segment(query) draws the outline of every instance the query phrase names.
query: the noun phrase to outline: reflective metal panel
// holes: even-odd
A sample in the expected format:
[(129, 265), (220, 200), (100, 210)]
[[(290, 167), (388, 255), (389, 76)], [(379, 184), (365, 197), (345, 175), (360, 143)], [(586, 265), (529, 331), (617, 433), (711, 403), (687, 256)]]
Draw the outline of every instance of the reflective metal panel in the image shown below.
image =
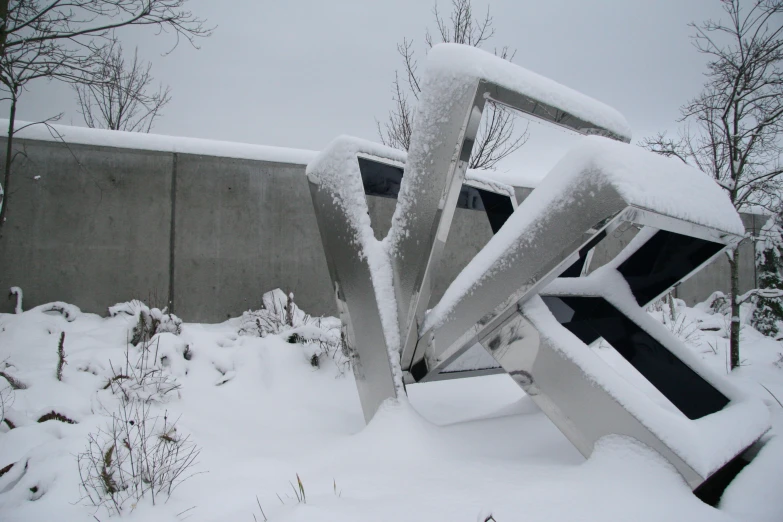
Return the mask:
[(531, 97), (479, 78), (474, 82), (451, 78), (449, 93), (437, 92), (437, 97), (426, 88), (419, 99), (418, 116), (415, 122), (406, 169), (407, 175), (402, 185), (409, 187), (397, 210), (390, 234), (393, 247), (392, 251), (402, 348), (402, 364), (405, 369), (412, 366), (420, 331), (432, 292), (430, 273), (437, 268), (448, 234), (454, 210), (455, 185), (460, 183), (466, 171), (486, 99), (491, 99), (500, 104), (584, 134), (598, 134), (622, 141), (630, 141), (594, 123), (585, 121), (563, 110)]
[(342, 333), (351, 357), (353, 370), (365, 419), (369, 422), (383, 401), (397, 396), (382, 323), (366, 255), (362, 251), (361, 246), (355, 239), (355, 224), (350, 221), (340, 207), (334, 204), (334, 195), (316, 183), (310, 182), (310, 189), (322, 241), (332, 282), (334, 294), (342, 323)]
[[(588, 139), (594, 146), (592, 162), (577, 154), (544, 190), (533, 193), (507, 224), (513, 206), (484, 187), (462, 183), (487, 99), (586, 134), (600, 134), (624, 141), (628, 139), (582, 118), (595, 118), (622, 134), (628, 126), (605, 110), (576, 110), (581, 118), (560, 109), (579, 97), (554, 86), (550, 104), (533, 98), (523, 76), (510, 83), (513, 67), (500, 60), (491, 67), (462, 69), (454, 59), (426, 73), (403, 177), (400, 155), (366, 143), (360, 147), (346, 138), (336, 140), (333, 150), (307, 167), (313, 201), (347, 343), (352, 355), (365, 419), (370, 419), (382, 401), (398, 393), (397, 343), (401, 343), (402, 367), (415, 382), (498, 371), (480, 352), (465, 353), (478, 345), (522, 386), (584, 455), (589, 455), (597, 439), (612, 433), (631, 436), (657, 450), (680, 471), (692, 488), (698, 486), (721, 462), (704, 463), (671, 441), (679, 440), (669, 426), (690, 428), (685, 423), (710, 415), (746, 414), (754, 431), (765, 429), (763, 404), (740, 400), (722, 411), (737, 394), (699, 369), (698, 360), (679, 348), (673, 337), (639, 308), (697, 270), (738, 237), (673, 217), (683, 199), (647, 198), (621, 188), (644, 180), (625, 175), (648, 165), (647, 157), (634, 157), (635, 167), (618, 169), (613, 162), (596, 163), (608, 142)], [(431, 276), (437, 269), (457, 205), (486, 210), (495, 236), (463, 272), (424, 321), (432, 290)], [(599, 337), (605, 338), (661, 393), (681, 411), (647, 412), (653, 403), (616, 375), (603, 373), (594, 353), (577, 351)], [(592, 249), (605, 233), (627, 222), (646, 226), (626, 248), (600, 271), (606, 280), (592, 276), (551, 283), (560, 275), (574, 278), (586, 274)], [(388, 239), (382, 245), (373, 237), (364, 192), (399, 198)], [(708, 209), (700, 215), (680, 213), (701, 223), (722, 223), (728, 231), (739, 232), (739, 220), (714, 220), (718, 213)], [(747, 444), (748, 430), (719, 439), (734, 454)], [(603, 294), (607, 281), (619, 291), (629, 286), (625, 303)], [(398, 167), (374, 163), (370, 157), (397, 156)], [(549, 284), (549, 309), (536, 295)], [(519, 91), (474, 76), (490, 71), (493, 79)], [(397, 316), (385, 305), (395, 299)]]
[[(569, 260), (546, 276), (546, 282), (556, 277), (578, 277), (585, 274), (592, 249), (609, 233), (618, 228), (634, 225), (645, 225), (646, 234), (641, 234), (608, 265), (631, 267), (653, 263), (654, 268), (648, 268), (650, 275), (646, 278), (634, 273), (629, 267), (626, 271), (637, 286), (645, 286), (645, 305), (663, 295), (709, 263), (725, 249), (739, 242), (743, 238), (636, 207), (626, 207), (598, 233), (582, 244), (577, 241), (563, 251), (560, 258)], [(455, 359), (475, 344), (484, 331), (493, 328), (506, 317), (502, 312), (482, 316), (473, 325), (469, 324), (471, 317), (475, 317), (483, 308), (472, 292), (460, 302), (459, 312), (451, 315), (456, 319), (423, 332), (416, 349), (415, 365), (408, 368), (413, 373), (415, 381), (436, 380)], [(507, 295), (515, 284), (522, 287), (512, 296), (519, 296), (514, 302), (521, 303), (526, 297), (542, 289), (541, 284), (524, 294), (524, 290), (530, 283), (530, 278), (517, 273), (515, 277), (509, 277), (504, 290), (498, 290), (498, 296)], [(558, 246), (566, 243), (560, 235), (562, 231), (538, 228), (542, 239), (535, 244)], [(563, 216), (557, 216), (550, 225), (555, 229), (562, 227), (572, 233), (573, 222), (585, 216), (564, 212)], [(520, 254), (512, 258), (532, 263), (537, 252)], [(664, 247), (668, 242), (676, 245), (662, 253), (658, 253), (658, 247)], [(509, 272), (520, 269), (510, 264), (506, 268)], [(447, 328), (452, 329), (450, 336), (446, 338), (440, 331), (448, 332)], [(647, 241), (654, 241), (653, 247), (645, 247)], [(494, 283), (496, 269), (492, 268), (493, 277), (489, 282)], [(657, 225), (661, 230), (652, 229), (649, 224)], [(505, 302), (505, 310), (514, 303)], [(460, 328), (463, 333), (453, 340)], [(524, 202), (520, 211), (525, 212)], [(470, 315), (472, 306), (474, 315)]]
[(542, 296), (543, 301), (561, 324), (587, 346), (602, 337), (607, 342), (676, 407), (689, 418), (694, 420), (719, 411), (728, 404), (730, 400), (682, 361), (659, 340), (649, 334), (602, 297), (576, 296)]
[(499, 103), (515, 110), (568, 129), (586, 135), (599, 135), (630, 144), (630, 137), (621, 136), (597, 124), (582, 119), (562, 109), (528, 96), (489, 82), (482, 82), (483, 92), (485, 96)]
[[(382, 401), (395, 395), (391, 364), (375, 289), (372, 282), (365, 242), (372, 239), (360, 240), (362, 224), (360, 217), (368, 212), (366, 198), (356, 199), (359, 191), (383, 197), (397, 198), (403, 174), (400, 159), (404, 159), (404, 153), (347, 137), (341, 137), (331, 144), (308, 170), (313, 203), (347, 345), (352, 355), (353, 367), (366, 420), (370, 419)], [(494, 186), (472, 179), (462, 185), (459, 195), (458, 206), (488, 213), (490, 221), (499, 227), (499, 220), (509, 216), (515, 205), (510, 187), (498, 195), (491, 190)], [(484, 208), (484, 200), (491, 202), (492, 207)]]
[(467, 81), (454, 81), (446, 95), (449, 100), (439, 99), (439, 93), (426, 90), (420, 97), (400, 197), (389, 234), (392, 247), (392, 264), (395, 276), (395, 289), (402, 347), (402, 365), (407, 366), (418, 336), (418, 329), (428, 306), (432, 290), (431, 273), (437, 268), (446, 243), (455, 208), (483, 111), (485, 100), (478, 92), (478, 78)]
[(705, 479), (676, 454), (649, 429), (584, 372), (574, 361), (564, 356), (565, 351), (557, 348), (557, 340), (563, 337), (556, 332), (550, 332), (550, 326), (515, 309), (506, 321), (483, 339), (481, 343), (513, 378), (530, 396), (580, 452), (587, 457), (592, 453), (595, 443), (602, 437), (609, 434), (618, 434), (632, 437), (654, 449), (675, 466), (692, 488), (696, 487)]
[[(533, 194), (519, 206), (517, 212), (531, 214), (525, 229), (513, 231), (517, 237), (508, 249), (496, 258), (476, 282), (444, 310), (436, 307), (433, 311), (444, 315), (443, 321), (435, 324), (422, 333), (409, 367), (415, 380), (423, 380), (432, 372), (438, 373), (478, 341), (484, 331), (494, 329), (517, 304), (538, 291), (571, 265), (580, 249), (591, 242), (627, 205), (613, 187), (587, 176), (568, 187), (564, 187), (562, 195), (551, 205), (541, 209)], [(497, 249), (495, 242), (508, 240), (494, 236), (485, 249)], [(577, 209), (565, 202), (581, 202)], [(472, 271), (472, 262), (465, 270)]]

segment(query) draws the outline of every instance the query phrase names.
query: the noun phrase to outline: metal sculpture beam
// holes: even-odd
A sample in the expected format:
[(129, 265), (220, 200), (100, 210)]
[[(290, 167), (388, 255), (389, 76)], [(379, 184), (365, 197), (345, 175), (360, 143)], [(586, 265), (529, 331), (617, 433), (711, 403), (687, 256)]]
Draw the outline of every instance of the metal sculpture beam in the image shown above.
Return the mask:
[(448, 44), (436, 46), (429, 55), (416, 112), (406, 167), (406, 173), (389, 235), (401, 336), (403, 367), (410, 364), (418, 333), (432, 293), (431, 274), (438, 266), (449, 231), (459, 188), (464, 177), (479, 128), (485, 103), (489, 100), (529, 116), (582, 134), (601, 135), (630, 142), (630, 130), (624, 118), (615, 110), (582, 94), (472, 47)]
[[(356, 138), (341, 136), (334, 140), (308, 168), (309, 182), (319, 229), (342, 325), (342, 334), (350, 354), (365, 418), (369, 421), (384, 400), (397, 396), (402, 381), (396, 353), (399, 349), (391, 270), (383, 241), (375, 240), (365, 195), (396, 198), (404, 173), (405, 153)], [(485, 212), (493, 232), (498, 231), (518, 206), (511, 186), (488, 180), (477, 174), (469, 174), (460, 187), (457, 207)], [(459, 372), (461, 377), (487, 374), (485, 370)], [(490, 357), (486, 357), (491, 361), (492, 373), (502, 371)], [(395, 372), (400, 382), (395, 386)]]

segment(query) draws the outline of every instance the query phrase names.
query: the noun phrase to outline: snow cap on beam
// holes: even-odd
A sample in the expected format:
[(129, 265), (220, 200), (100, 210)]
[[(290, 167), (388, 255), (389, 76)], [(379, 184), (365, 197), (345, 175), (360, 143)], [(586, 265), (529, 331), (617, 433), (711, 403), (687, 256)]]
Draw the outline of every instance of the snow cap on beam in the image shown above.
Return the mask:
[[(553, 216), (575, 208), (596, 209), (599, 188), (610, 188), (617, 198), (602, 199), (599, 206), (607, 219), (626, 208), (634, 208), (702, 226), (717, 232), (714, 237), (728, 235), (727, 241), (744, 235), (744, 228), (740, 218), (724, 191), (704, 173), (675, 159), (664, 157), (635, 146), (591, 135), (582, 139), (552, 170), (537, 188), (520, 205), (504, 226), (472, 260), (454, 280), (441, 299), (426, 316), (422, 329), (439, 328), (457, 315), (464, 318), (467, 311), (455, 312), (461, 305), (473, 310), (473, 306), (466, 303), (475, 301), (480, 288), (485, 288), (486, 299), (494, 299), (498, 292), (506, 292), (491, 287), (501, 279), (501, 275), (520, 272), (521, 262), (534, 256), (541, 247), (538, 236)], [(517, 299), (517, 288), (507, 288), (506, 297)], [(518, 275), (523, 283), (532, 275)], [(563, 237), (546, 239), (563, 242)]]
[[(426, 74), (452, 74), (460, 78), (471, 76), (485, 80), (521, 94), (578, 118), (601, 129), (611, 132), (623, 141), (630, 142), (632, 135), (631, 128), (624, 116), (617, 110), (588, 96), (485, 51), (470, 46), (455, 44), (440, 44), (433, 47), (427, 54)], [(590, 134), (590, 129), (574, 129)]]
[(584, 138), (560, 160), (536, 190), (547, 190), (569, 183), (577, 176), (582, 176), (587, 172), (602, 177), (616, 189), (629, 205), (681, 220), (708, 227), (734, 236), (743, 236), (745, 232), (741, 219), (724, 190), (705, 173), (674, 158), (668, 158), (635, 146), (595, 136)]

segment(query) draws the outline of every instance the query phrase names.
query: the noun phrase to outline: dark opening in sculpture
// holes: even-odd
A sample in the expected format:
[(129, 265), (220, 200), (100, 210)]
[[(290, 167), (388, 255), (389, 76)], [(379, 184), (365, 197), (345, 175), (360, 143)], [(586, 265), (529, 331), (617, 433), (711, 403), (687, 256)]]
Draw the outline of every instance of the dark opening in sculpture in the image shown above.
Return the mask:
[(729, 400), (664, 346), (604, 299), (599, 297), (562, 297), (543, 296), (543, 300), (558, 321), (585, 344), (590, 344), (600, 338), (604, 339), (671, 402), (676, 407), (690, 419), (697, 419), (721, 410), (728, 404)]
[[(507, 196), (476, 188), (464, 183), (461, 188), (456, 208), (486, 212), (493, 234), (497, 232), (511, 215), (514, 210), (511, 199)], [(404, 169), (397, 166), (359, 156), (358, 161), (362, 178), (365, 194), (380, 197), (398, 199), (400, 185), (403, 177)]]
[(660, 230), (632, 255), (617, 268), (627, 281), (638, 304), (644, 306), (682, 280), (726, 246), (724, 245), (667, 231)]

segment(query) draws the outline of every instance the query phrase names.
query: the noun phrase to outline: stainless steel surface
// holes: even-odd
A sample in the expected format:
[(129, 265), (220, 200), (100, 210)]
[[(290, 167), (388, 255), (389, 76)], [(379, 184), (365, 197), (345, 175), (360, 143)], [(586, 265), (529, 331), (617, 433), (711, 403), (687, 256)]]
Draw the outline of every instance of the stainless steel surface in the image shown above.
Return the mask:
[[(589, 184), (573, 186), (563, 197), (575, 201), (590, 201), (590, 205), (578, 212), (568, 207), (552, 209), (551, 219), (532, 222), (528, 230), (520, 231), (520, 240), (487, 271), (493, 275), (480, 281), (479, 285), (457, 302), (447, 321), (422, 332), (409, 368), (424, 361), (426, 370), (420, 368), (415, 377), (420, 381), (434, 380), (478, 341), (485, 332), (493, 329), (504, 320), (512, 308), (540, 290), (554, 279), (574, 261), (577, 252), (601, 231), (601, 226), (589, 222), (605, 223), (606, 232), (630, 225), (640, 225), (649, 229), (664, 230), (721, 244), (731, 247), (741, 241), (742, 237), (637, 207), (627, 206), (617, 192), (607, 186), (599, 188)], [(617, 266), (645, 243), (641, 239), (628, 245), (609, 265)], [(658, 294), (655, 298), (665, 294), (723, 253), (719, 252)], [(535, 196), (531, 195), (527, 201), (534, 205)], [(519, 211), (526, 212), (524, 201)], [(586, 273), (587, 262), (582, 273)]]
[[(367, 212), (366, 196), (357, 201), (356, 194), (363, 193), (361, 172), (358, 166), (358, 157), (400, 166), (404, 153), (344, 136), (335, 140), (308, 172), (309, 184), (319, 230), (326, 257), (334, 295), (343, 325), (343, 331), (352, 359), (354, 371), (365, 418), (369, 421), (383, 400), (397, 396), (376, 291), (373, 285), (367, 256), (359, 239), (362, 223), (357, 222), (358, 217)], [(463, 377), (488, 373), (483, 369), (472, 368), (459, 374)], [(473, 179), (469, 184), (493, 192), (494, 187)], [(502, 194), (510, 196), (514, 208), (517, 202), (512, 191), (506, 190)], [(490, 372), (498, 372), (499, 368), (493, 367)]]
[(558, 323), (547, 325), (528, 318), (518, 309), (480, 342), (500, 363), (505, 370), (531, 397), (560, 430), (585, 457), (592, 453), (595, 444), (601, 437), (611, 434), (618, 434), (632, 437), (656, 450), (680, 472), (691, 488), (696, 488), (705, 479), (628, 411), (603, 388), (592, 379), (573, 361), (563, 355), (564, 351), (557, 348), (555, 339), (562, 339), (562, 333), (548, 331), (551, 327), (562, 328)]
[(592, 122), (583, 120), (561, 109), (498, 85), (487, 82), (482, 82), (482, 87), (486, 97), (490, 98), (498, 103), (520, 112), (530, 115), (545, 121), (585, 135), (599, 135), (630, 144), (630, 139), (616, 134)]
[[(314, 209), (332, 283), (332, 287), (342, 323), (342, 331), (351, 357), (354, 374), (365, 419), (369, 422), (382, 402), (397, 396), (387, 344), (367, 256), (358, 237), (360, 224), (353, 219), (357, 214), (349, 212), (345, 205), (363, 205), (365, 214), (368, 206), (365, 198), (358, 202), (353, 199), (358, 189), (363, 196), (362, 182), (357, 163), (354, 171), (346, 164), (336, 166), (337, 172), (314, 172), (308, 177)], [(321, 184), (321, 176), (343, 174), (339, 183)], [(347, 161), (357, 162), (355, 153)]]
[(466, 170), (486, 100), (490, 99), (505, 106), (583, 134), (598, 134), (622, 141), (628, 141), (595, 124), (585, 121), (541, 101), (479, 78), (471, 81), (453, 81), (446, 99), (435, 97), (425, 90), (419, 100), (418, 114), (434, 112), (437, 117), (415, 119), (410, 149), (400, 195), (401, 204), (397, 211), (405, 217), (393, 222), (390, 234), (402, 349), (402, 367), (411, 368), (421, 326), (432, 294), (431, 273), (436, 270), (449, 232), (457, 194)]
[[(610, 227), (619, 228), (635, 225), (642, 226), (642, 232), (652, 233), (657, 230), (664, 230), (687, 236), (725, 245), (725, 249), (715, 254), (676, 282), (649, 300), (647, 304), (657, 300), (713, 262), (718, 257), (725, 254), (725, 251), (736, 246), (743, 240), (742, 236), (730, 234), (708, 227), (635, 207), (629, 207), (614, 222)], [(633, 241), (613, 259), (606, 264), (617, 268), (622, 262), (644, 245), (643, 236), (639, 240)], [(585, 271), (588, 267), (586, 262)]]
[[(490, 100), (585, 134), (600, 134), (619, 140), (613, 133), (524, 95), (473, 77), (437, 78), (438, 71), (433, 71), (422, 93), (395, 213), (387, 241), (396, 303), (403, 375), (405, 383), (496, 373), (498, 369), (476, 357), (472, 368), (466, 351), (481, 346), (532, 398), (584, 455), (589, 455), (598, 439), (609, 434), (627, 435), (649, 445), (672, 463), (693, 489), (706, 480), (682, 456), (675, 453), (650, 426), (629, 411), (608, 390), (587, 375), (586, 370), (557, 343), (570, 338), (551, 313), (527, 313), (532, 298), (583, 255), (605, 229), (634, 223), (726, 245), (736, 243), (736, 237), (648, 209), (635, 208), (602, 176), (594, 176), (591, 165), (542, 205), (534, 192), (517, 210), (527, 217), (523, 230), (504, 229), (485, 247), (498, 252), (467, 291), (446, 302), (426, 332), (421, 332), (432, 291), (431, 276), (438, 268), (486, 101)], [(354, 357), (354, 369), (365, 418), (369, 421), (383, 400), (396, 394), (389, 348), (384, 323), (367, 258), (358, 237), (367, 202), (355, 198), (358, 169), (346, 169), (346, 178), (322, 187), (317, 176), (310, 177), (313, 200), (346, 339)], [(606, 268), (610, 271), (653, 236), (642, 233)], [(640, 301), (659, 290), (659, 284), (647, 286), (643, 277), (637, 287)], [(646, 275), (644, 265), (629, 263), (628, 282)], [(355, 163), (357, 153), (378, 156), (378, 150), (355, 150), (341, 160)], [(659, 236), (661, 244), (679, 245), (674, 235)], [(714, 252), (693, 242), (694, 251)], [(338, 161), (329, 168), (341, 168)]]
[(668, 215), (656, 210), (647, 209), (636, 206), (630, 206), (621, 218), (626, 222), (644, 226), (649, 226), (657, 229), (669, 231), (684, 235), (730, 246), (734, 246), (742, 241), (743, 237), (725, 232), (717, 229)]
[(420, 123), (422, 116), (414, 120), (414, 128), (395, 218), (402, 213), (405, 220), (394, 219), (389, 235), (392, 243), (392, 264), (395, 276), (395, 287), (402, 348), (402, 366), (408, 367), (411, 350), (418, 336), (418, 327), (428, 306), (432, 290), (431, 273), (436, 270), (448, 236), (460, 188), (463, 181), (486, 99), (477, 91), (479, 81), (467, 82), (455, 82), (448, 100), (432, 99), (432, 93), (424, 92), (420, 98), (419, 104), (432, 104), (422, 110), (437, 111), (441, 123), (434, 129)]
[[(535, 212), (526, 229), (518, 231), (518, 236), (509, 249), (502, 253), (487, 270), (487, 276), (479, 277), (468, 293), (463, 294), (449, 310), (445, 321), (423, 332), (407, 369), (423, 362), (426, 366), (426, 374), (437, 374), (478, 341), (485, 330), (491, 330), (522, 301), (545, 286), (573, 263), (580, 248), (587, 244), (609, 224), (611, 220), (626, 208), (627, 204), (613, 187), (597, 180), (591, 176), (585, 176), (569, 187), (565, 187), (557, 202), (543, 209), (539, 208), (534, 193), (520, 205), (517, 212)], [(493, 243), (504, 239), (495, 236), (485, 248), (496, 248)], [(414, 377), (425, 380), (422, 369)]]

